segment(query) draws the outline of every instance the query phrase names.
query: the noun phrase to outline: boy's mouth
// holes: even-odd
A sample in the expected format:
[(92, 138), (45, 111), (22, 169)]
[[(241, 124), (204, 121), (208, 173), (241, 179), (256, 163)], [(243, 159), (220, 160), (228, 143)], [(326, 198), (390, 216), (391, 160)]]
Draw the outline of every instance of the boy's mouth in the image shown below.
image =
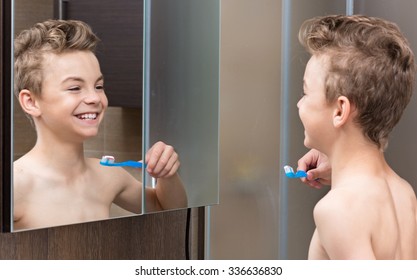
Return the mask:
[(85, 114), (76, 115), (76, 117), (82, 120), (95, 120), (97, 118), (98, 114), (96, 113), (83, 113)]

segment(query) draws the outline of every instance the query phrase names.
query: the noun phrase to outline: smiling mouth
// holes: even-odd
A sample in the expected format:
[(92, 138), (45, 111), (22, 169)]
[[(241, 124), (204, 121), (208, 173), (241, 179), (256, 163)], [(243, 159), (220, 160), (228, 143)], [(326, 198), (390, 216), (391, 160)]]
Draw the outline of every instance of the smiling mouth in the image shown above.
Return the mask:
[(86, 114), (82, 114), (75, 116), (78, 118), (82, 120), (95, 120), (97, 118), (98, 114), (96, 113), (84, 113)]

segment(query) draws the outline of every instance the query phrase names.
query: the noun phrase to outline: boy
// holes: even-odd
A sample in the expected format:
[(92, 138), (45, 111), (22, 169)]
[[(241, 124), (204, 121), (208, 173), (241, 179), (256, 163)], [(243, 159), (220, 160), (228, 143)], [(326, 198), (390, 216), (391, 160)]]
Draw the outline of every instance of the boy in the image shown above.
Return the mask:
[[(320, 151), (325, 158), (320, 159), (330, 163), (332, 188), (317, 204), (314, 209), (314, 219), (316, 226), (309, 249), (309, 259), (417, 259), (417, 227), (416, 214), (417, 208), (415, 194), (411, 186), (391, 169), (385, 160), (383, 151), (387, 143), (388, 135), (399, 120), (411, 97), (415, 73), (414, 56), (407, 42), (396, 25), (381, 19), (362, 16), (327, 16), (312, 19), (305, 22), (300, 29), (299, 38), (301, 43), (312, 56), (307, 64), (304, 76), (304, 95), (298, 103), (299, 115), (305, 130), (304, 146)], [(299, 168), (310, 169), (306, 164), (300, 163)]]
[[(15, 93), (23, 110), (33, 122), (37, 135), (36, 144), (28, 153), (14, 162), (14, 226), (16, 230), (47, 227), (109, 218), (110, 205), (114, 203), (131, 212), (140, 213), (142, 184), (122, 168), (101, 166), (98, 159), (84, 157), (83, 142), (88, 138), (96, 135), (108, 104), (104, 89), (104, 82), (98, 61), (94, 53), (98, 40), (88, 25), (79, 21), (48, 20), (22, 32), (15, 40)], [(146, 209), (150, 211), (183, 207), (187, 206), (186, 193), (177, 172), (180, 165), (177, 154), (171, 146), (158, 142), (146, 153), (147, 172), (157, 180), (156, 188), (146, 188)]]

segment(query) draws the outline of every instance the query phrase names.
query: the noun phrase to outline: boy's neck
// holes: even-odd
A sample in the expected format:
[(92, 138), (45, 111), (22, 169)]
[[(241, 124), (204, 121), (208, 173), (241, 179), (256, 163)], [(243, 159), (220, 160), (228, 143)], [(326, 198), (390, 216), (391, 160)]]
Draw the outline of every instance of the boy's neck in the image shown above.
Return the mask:
[(344, 179), (348, 176), (350, 177), (356, 174), (364, 174), (365, 172), (369, 174), (378, 174), (384, 171), (387, 167), (383, 151), (369, 141), (366, 140), (362, 141), (347, 143), (342, 143), (338, 147), (334, 147), (333, 152), (328, 155), (332, 168), (332, 187), (336, 185), (337, 186), (339, 181)]
[(86, 162), (84, 155), (84, 150), (83, 143), (65, 142), (59, 141), (47, 142), (47, 143), (38, 138), (37, 142), (31, 152), (32, 153), (36, 154), (37, 158), (43, 163), (53, 167), (57, 172), (68, 173), (78, 173), (85, 170)]

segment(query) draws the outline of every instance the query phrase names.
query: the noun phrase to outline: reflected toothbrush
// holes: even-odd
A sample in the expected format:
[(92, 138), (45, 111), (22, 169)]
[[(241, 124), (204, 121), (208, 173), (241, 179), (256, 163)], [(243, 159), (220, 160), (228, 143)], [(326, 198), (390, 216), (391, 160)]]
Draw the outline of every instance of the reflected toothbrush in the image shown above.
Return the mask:
[(307, 177), (307, 173), (305, 171), (301, 170), (299, 170), (295, 173), (292, 167), (291, 167), (287, 165), (285, 167), (284, 165), (284, 170), (287, 177), (292, 178), (305, 178)]
[(122, 162), (115, 162), (115, 158), (112, 156), (103, 156), (101, 160), (100, 159), (100, 164), (104, 166), (117, 166), (121, 167), (125, 166), (137, 168), (143, 168), (143, 166), (142, 162), (135, 161), (131, 160)]

